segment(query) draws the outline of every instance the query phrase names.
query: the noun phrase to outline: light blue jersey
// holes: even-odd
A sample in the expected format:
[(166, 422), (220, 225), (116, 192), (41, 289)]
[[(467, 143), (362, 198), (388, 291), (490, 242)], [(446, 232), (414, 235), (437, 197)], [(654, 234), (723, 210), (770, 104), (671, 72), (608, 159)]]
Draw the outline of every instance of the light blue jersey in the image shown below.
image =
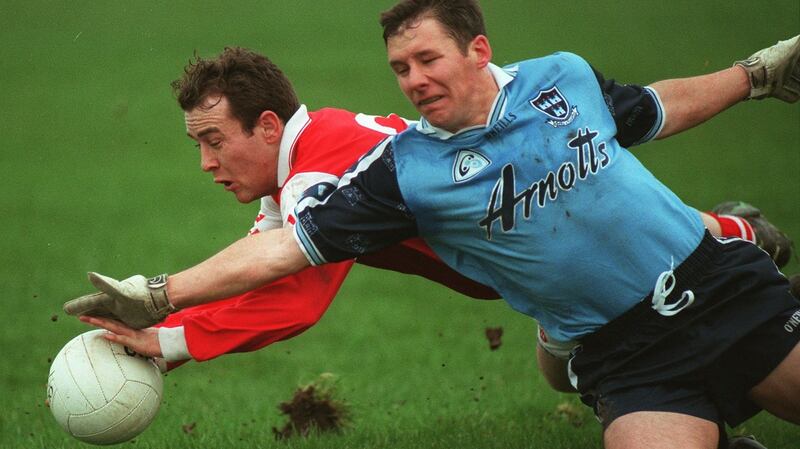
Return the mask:
[[(321, 203), (318, 197), (299, 203), (297, 237), (313, 264), (352, 256), (418, 233), (451, 268), (496, 290), (514, 309), (536, 318), (551, 338), (562, 341), (579, 339), (630, 309), (652, 291), (659, 274), (679, 265), (698, 246), (705, 229), (695, 210), (685, 205), (618, 143), (649, 140), (656, 134), (663, 119), (656, 93), (639, 88), (636, 100), (650, 105), (646, 127), (630, 125), (640, 120), (637, 104), (627, 104), (582, 58), (565, 52), (492, 70), (501, 89), (486, 126), (451, 135), (431, 127), (424, 121), (368, 154), (342, 181), (337, 191)], [(397, 222), (374, 226), (375, 232), (364, 231), (364, 223), (390, 213), (399, 217)], [(399, 191), (375, 183), (389, 183), (382, 178), (392, 178)], [(628, 125), (641, 130), (637, 133), (617, 128)], [(611, 113), (615, 108), (625, 108), (625, 114)]]
[(490, 127), (460, 133), (445, 140), (414, 130), (398, 136), (393, 144), (399, 184), (404, 200), (418, 222), (419, 233), (442, 259), (464, 275), (494, 288), (517, 310), (536, 318), (552, 338), (569, 341), (591, 332), (635, 305), (652, 290), (659, 274), (679, 264), (697, 247), (705, 229), (696, 212), (685, 205), (617, 142), (615, 124), (590, 66), (575, 55), (563, 53), (520, 63), (505, 69), (515, 77), (504, 87)]

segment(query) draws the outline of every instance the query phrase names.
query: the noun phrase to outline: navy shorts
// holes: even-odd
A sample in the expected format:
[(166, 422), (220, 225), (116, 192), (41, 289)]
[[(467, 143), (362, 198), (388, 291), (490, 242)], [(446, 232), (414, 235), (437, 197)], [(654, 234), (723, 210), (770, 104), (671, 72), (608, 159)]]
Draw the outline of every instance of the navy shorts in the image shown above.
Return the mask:
[(604, 428), (619, 416), (638, 411), (661, 411), (687, 414), (734, 427), (762, 410), (747, 398), (748, 391), (766, 377), (788, 354), (800, 340), (800, 302), (790, 294), (788, 281), (777, 269), (768, 255), (754, 245), (740, 240), (719, 241), (707, 234), (698, 247), (675, 271), (676, 286), (668, 299), (673, 302), (679, 301), (683, 291), (692, 290), (696, 300), (688, 307), (673, 316), (664, 316), (652, 309), (650, 297), (580, 341), (570, 362), (571, 375), (575, 376), (582, 401), (592, 407)]

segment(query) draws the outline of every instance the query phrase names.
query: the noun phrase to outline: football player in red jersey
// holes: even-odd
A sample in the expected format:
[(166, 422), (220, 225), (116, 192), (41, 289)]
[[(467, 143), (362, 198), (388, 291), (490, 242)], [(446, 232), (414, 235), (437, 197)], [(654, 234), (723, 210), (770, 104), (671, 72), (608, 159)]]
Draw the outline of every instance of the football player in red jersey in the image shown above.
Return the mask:
[[(294, 224), (293, 206), (307, 188), (325, 182), (335, 185), (345, 170), (381, 140), (406, 128), (407, 122), (398, 116), (379, 117), (330, 108), (311, 112), (298, 101), (289, 82), (276, 66), (263, 56), (241, 48), (229, 48), (213, 59), (198, 59), (187, 67), (183, 78), (173, 83), (179, 102), (186, 113), (187, 133), (197, 144), (201, 157), (201, 167), (243, 203), (261, 199), (261, 207), (250, 234)], [(138, 347), (143, 353), (162, 357), (171, 363), (192, 359), (204, 361), (226, 353), (251, 351), (298, 334), (317, 322), (331, 302), (354, 262), (348, 261), (309, 269), (245, 294), (208, 304), (184, 309), (171, 315), (155, 329), (145, 330), (151, 336), (146, 347)], [(498, 297), (493, 290), (462, 277), (443, 264), (421, 240), (415, 238), (382, 253), (364, 257), (360, 263), (424, 276), (469, 296), (488, 299)]]

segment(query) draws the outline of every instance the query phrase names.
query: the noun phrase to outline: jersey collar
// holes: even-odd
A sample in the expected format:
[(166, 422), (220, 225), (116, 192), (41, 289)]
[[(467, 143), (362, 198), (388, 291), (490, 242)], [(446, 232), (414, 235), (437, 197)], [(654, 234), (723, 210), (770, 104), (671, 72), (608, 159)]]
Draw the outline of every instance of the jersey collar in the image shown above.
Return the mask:
[(290, 172), (291, 167), (292, 155), (297, 141), (305, 128), (311, 121), (306, 105), (301, 105), (285, 125), (283, 134), (281, 140), (279, 150), (277, 173), (277, 184), (279, 188), (283, 186)]
[(471, 130), (486, 128), (495, 123), (505, 112), (507, 96), (504, 87), (514, 80), (517, 73), (518, 67), (514, 66), (507, 68), (501, 68), (489, 62), (488, 68), (498, 87), (498, 93), (494, 101), (486, 122), (484, 125), (478, 125), (462, 129), (454, 133), (436, 127), (432, 125), (422, 116), (416, 126), (416, 130), (421, 133), (444, 140)]

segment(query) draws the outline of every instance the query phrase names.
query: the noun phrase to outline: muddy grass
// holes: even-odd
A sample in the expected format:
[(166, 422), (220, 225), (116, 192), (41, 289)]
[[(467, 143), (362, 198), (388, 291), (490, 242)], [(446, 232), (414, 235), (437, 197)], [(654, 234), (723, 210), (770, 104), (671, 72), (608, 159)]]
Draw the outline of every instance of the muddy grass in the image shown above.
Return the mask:
[(323, 375), (318, 379), (310, 384), (297, 389), (290, 400), (279, 404), (278, 408), (289, 420), (282, 428), (272, 427), (277, 440), (297, 436), (305, 437), (316, 432), (338, 432), (349, 423), (349, 407), (345, 402), (336, 398), (334, 384), (336, 379), (331, 375)]

